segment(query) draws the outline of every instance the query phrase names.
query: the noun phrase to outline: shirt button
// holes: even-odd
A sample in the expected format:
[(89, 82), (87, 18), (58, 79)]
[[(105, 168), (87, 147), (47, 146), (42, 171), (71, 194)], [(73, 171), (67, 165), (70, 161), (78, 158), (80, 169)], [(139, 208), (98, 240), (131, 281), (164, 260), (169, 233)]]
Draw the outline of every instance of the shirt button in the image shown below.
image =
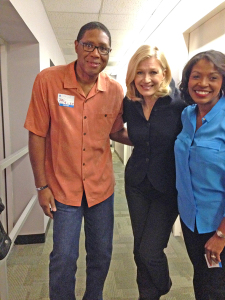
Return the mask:
[(146, 158), (146, 162), (149, 162), (149, 158)]
[(149, 142), (146, 142), (146, 145), (149, 146)]
[(86, 163), (83, 163), (83, 167), (85, 164)]
[(85, 151), (85, 148), (83, 148), (83, 151)]
[(83, 178), (83, 181), (85, 181), (85, 178)]
[(105, 114), (105, 117), (107, 117), (107, 114)]
[(86, 133), (83, 134), (86, 135)]
[(150, 123), (148, 121), (147, 126), (148, 127), (150, 127)]
[(85, 119), (88, 117), (84, 116), (84, 120)]

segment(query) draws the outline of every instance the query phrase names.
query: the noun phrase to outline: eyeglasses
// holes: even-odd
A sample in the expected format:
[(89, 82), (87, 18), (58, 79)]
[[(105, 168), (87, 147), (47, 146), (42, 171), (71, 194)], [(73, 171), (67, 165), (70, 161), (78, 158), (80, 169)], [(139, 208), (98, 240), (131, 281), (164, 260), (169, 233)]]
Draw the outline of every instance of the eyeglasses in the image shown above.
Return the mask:
[(111, 51), (113, 49), (102, 46), (96, 46), (92, 44), (88, 43), (84, 43), (80, 41), (78, 42), (83, 46), (83, 50), (89, 52), (93, 52), (95, 49), (96, 47), (100, 55), (108, 55)]

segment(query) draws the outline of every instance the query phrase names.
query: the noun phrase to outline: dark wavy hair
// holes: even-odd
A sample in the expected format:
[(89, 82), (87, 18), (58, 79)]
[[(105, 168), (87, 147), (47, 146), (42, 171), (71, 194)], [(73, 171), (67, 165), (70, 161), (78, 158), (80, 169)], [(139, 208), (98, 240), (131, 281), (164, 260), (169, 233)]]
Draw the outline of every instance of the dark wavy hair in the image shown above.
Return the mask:
[(106, 26), (99, 22), (93, 21), (94, 22), (90, 22), (82, 26), (77, 36), (77, 41), (79, 42), (83, 37), (86, 31), (91, 30), (97, 29), (102, 31), (105, 32), (109, 39), (109, 44), (111, 48), (111, 35), (109, 31)]
[(181, 81), (179, 85), (179, 89), (181, 93), (181, 98), (185, 100), (186, 103), (190, 104), (194, 104), (194, 102), (190, 96), (188, 90), (188, 84), (190, 75), (193, 67), (199, 60), (204, 59), (209, 60), (207, 61), (212, 62), (217, 70), (223, 77), (222, 87), (221, 88), (224, 94), (225, 94), (225, 54), (219, 51), (214, 50), (211, 50), (207, 51), (201, 52), (192, 57), (187, 63), (184, 68), (182, 73), (182, 77)]

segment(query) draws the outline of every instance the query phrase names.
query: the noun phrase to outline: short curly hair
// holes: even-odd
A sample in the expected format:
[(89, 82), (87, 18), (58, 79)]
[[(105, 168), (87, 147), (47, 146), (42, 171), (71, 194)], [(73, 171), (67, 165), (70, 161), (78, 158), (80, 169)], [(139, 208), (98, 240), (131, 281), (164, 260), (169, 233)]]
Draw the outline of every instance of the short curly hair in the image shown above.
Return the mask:
[(195, 103), (191, 97), (188, 90), (188, 85), (189, 79), (193, 66), (199, 61), (203, 59), (207, 60), (210, 62), (212, 62), (217, 70), (223, 77), (222, 87), (221, 88), (224, 94), (225, 94), (225, 56), (222, 52), (214, 50), (209, 50), (207, 51), (201, 52), (192, 57), (187, 63), (184, 68), (182, 73), (182, 77), (181, 81), (179, 85), (179, 89), (181, 93), (181, 98), (184, 99), (187, 104), (193, 104)]
[(154, 57), (158, 60), (161, 66), (163, 71), (165, 70), (165, 77), (159, 89), (155, 94), (154, 96), (158, 98), (161, 97), (165, 97), (163, 96), (169, 95), (170, 91), (170, 87), (169, 87), (172, 77), (170, 68), (163, 52), (159, 51), (160, 50), (156, 47), (152, 47), (148, 45), (144, 45), (138, 48), (138, 49), (131, 58), (129, 62), (127, 71), (126, 80), (127, 92), (126, 94), (129, 99), (134, 100), (143, 100), (142, 97), (135, 86), (134, 80), (135, 78), (137, 69), (139, 64), (143, 61), (149, 58)]

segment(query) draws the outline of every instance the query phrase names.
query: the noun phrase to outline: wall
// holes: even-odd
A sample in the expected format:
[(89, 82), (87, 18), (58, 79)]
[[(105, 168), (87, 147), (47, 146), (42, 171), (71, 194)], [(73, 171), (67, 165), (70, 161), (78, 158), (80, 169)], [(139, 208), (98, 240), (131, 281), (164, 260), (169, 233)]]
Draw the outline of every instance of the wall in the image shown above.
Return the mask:
[(124, 159), (124, 145), (116, 142), (114, 147), (115, 149), (115, 151), (123, 163)]
[[(165, 53), (170, 65), (176, 82), (179, 82), (181, 71), (188, 58), (188, 53), (189, 33), (221, 11), (225, 8), (225, 1), (220, 0), (210, 1), (200, 0), (196, 1), (192, 0), (183, 0), (179, 1), (175, 0), (171, 1), (163, 0), (161, 3), (161, 7), (151, 17), (137, 38), (133, 46), (122, 60), (117, 69), (117, 80), (121, 83), (125, 90), (125, 77), (128, 63), (131, 57), (138, 47), (144, 44), (155, 45)], [(220, 31), (225, 32), (224, 21), (221, 20)], [(215, 25), (213, 27), (215, 30)]]
[[(2, 100), (1, 89), (2, 91), (1, 82), (1, 71), (0, 74), (0, 137), (3, 137), (1, 138), (0, 139), (0, 159), (1, 161), (4, 157), (4, 152), (3, 135), (3, 124), (1, 116), (3, 115), (2, 110)], [(1, 65), (1, 45), (0, 47), (0, 67)]]
[[(173, 77), (177, 85), (181, 78), (182, 69), (190, 56), (194, 54), (193, 49), (189, 50), (190, 36), (192, 40), (192, 44), (196, 51), (200, 51), (207, 48), (214, 48), (224, 52), (225, 20), (224, 15), (225, 1), (217, 0), (213, 1), (197, 0), (171, 0), (173, 1), (162, 0), (159, 10), (151, 16), (139, 35), (136, 37), (136, 41), (123, 58), (115, 73), (117, 74), (117, 78), (126, 93), (125, 79), (128, 63), (131, 57), (137, 49), (144, 44), (155, 45), (164, 52), (171, 68)], [(130, 150), (128, 146), (124, 153), (124, 162), (126, 163), (128, 157), (129, 157)], [(203, 36), (202, 31), (207, 21), (210, 24), (207, 30)]]
[[(1, 8), (0, 13), (0, 37), (2, 38), (1, 55), (2, 100), (3, 106), (5, 143), (4, 145), (6, 157), (28, 144), (28, 132), (23, 127), (30, 99), (33, 83), (36, 76), (41, 70), (50, 66), (50, 60), (56, 65), (65, 64), (64, 58), (46, 14), (41, 0), (18, 0), (14, 1), (0, 0), (0, 4)], [(36, 192), (28, 154), (6, 169), (6, 173), (8, 226), (10, 231), (31, 198)], [(20, 233), (22, 235), (44, 234), (49, 220), (43, 213), (37, 202), (34, 208)], [(0, 139), (3, 140), (3, 134), (1, 129), (0, 134)]]
[[(17, 43), (8, 45), (8, 86), (10, 131), (11, 141), (11, 153), (15, 152), (27, 145), (28, 137), (28, 132), (23, 127), (24, 121), (26, 117), (27, 109), (30, 101), (31, 89), (35, 78), (40, 69), (39, 58), (39, 47), (38, 43), (34, 44), (29, 44)], [(34, 185), (33, 175), (31, 169), (28, 154), (13, 164), (11, 169), (12, 173), (13, 206), (12, 210), (13, 216), (13, 223), (15, 223), (28, 202), (36, 192)], [(36, 204), (20, 234), (36, 234), (44, 232), (45, 224), (44, 216), (41, 209), (38, 204)], [(34, 219), (38, 219), (38, 221), (34, 223)]]
[(45, 11), (41, 0), (10, 0), (10, 1), (24, 22), (37, 40), (39, 44), (40, 50), (40, 70), (41, 70), (49, 66), (49, 60), (51, 59), (55, 66), (56, 65), (65, 64), (65, 60), (56, 38)]
[(201, 25), (199, 26), (190, 33), (189, 44), (189, 57), (191, 57), (201, 51), (214, 49), (222, 52), (225, 53), (225, 9), (223, 9), (223, 10), (216, 14), (216, 15), (209, 19)]

